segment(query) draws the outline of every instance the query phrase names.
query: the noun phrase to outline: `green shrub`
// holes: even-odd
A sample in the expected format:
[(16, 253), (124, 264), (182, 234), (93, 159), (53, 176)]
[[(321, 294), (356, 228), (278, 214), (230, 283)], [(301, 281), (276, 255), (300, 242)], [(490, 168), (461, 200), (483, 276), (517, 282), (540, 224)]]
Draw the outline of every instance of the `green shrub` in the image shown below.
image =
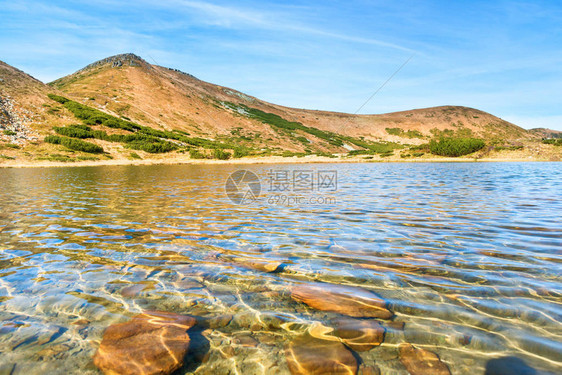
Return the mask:
[(307, 138), (302, 136), (299, 136), (295, 138), (295, 139), (304, 144), (309, 144), (310, 142)]
[(404, 134), (409, 138), (424, 138), (423, 134), (417, 130), (409, 130)]
[(429, 145), (430, 152), (437, 155), (453, 157), (457, 157), (473, 153), (481, 149), (485, 146), (485, 142), (481, 139), (469, 138), (442, 138), (438, 141), (432, 140)]
[(385, 128), (386, 132), (391, 135), (400, 136), (402, 134), (403, 130), (399, 128)]
[(77, 139), (51, 135), (45, 138), (45, 142), (53, 144), (59, 144), (64, 146), (72, 150), (76, 151), (80, 151), (88, 153), (102, 153), (104, 152), (103, 148), (97, 145)]
[(85, 127), (79, 126), (71, 125), (66, 127), (53, 127), (54, 130), (57, 134), (73, 138), (78, 138), (82, 139), (91, 138), (95, 138), (91, 128), (84, 126)]
[(371, 150), (352, 150), (348, 152), (349, 157), (350, 156), (363, 155), (371, 155), (375, 154), (375, 152)]
[(400, 128), (385, 128), (385, 129), (388, 134), (398, 136), (412, 138), (424, 138), (423, 134), (417, 130), (409, 130), (405, 132), (405, 131)]
[(130, 158), (133, 159), (142, 159), (137, 153), (133, 152), (130, 153)]
[(77, 158), (75, 159), (82, 161), (96, 161), (100, 160), (99, 158), (91, 156), (77, 156)]
[(164, 141), (153, 141), (153, 142), (142, 140), (135, 140), (137, 141), (128, 142), (126, 146), (127, 147), (132, 149), (144, 151), (150, 153), (165, 153), (176, 150), (178, 146), (172, 143)]
[(48, 94), (47, 96), (51, 99), (58, 102), (62, 104), (64, 104), (69, 100), (64, 97), (53, 94)]
[(545, 139), (541, 141), (543, 142), (541, 143), (548, 144), (558, 146), (562, 146), (562, 139)]
[(9, 130), (5, 130), (3, 131), (4, 135), (11, 136), (17, 135), (17, 133), (13, 131)]
[(249, 154), (248, 150), (244, 149), (236, 148), (235, 150), (234, 148), (233, 158), (241, 158), (249, 155)]
[(20, 149), (21, 147), (18, 145), (17, 144), (8, 143), (4, 145), (6, 146), (5, 147), (16, 149)]
[(223, 160), (227, 160), (231, 158), (231, 154), (230, 153), (220, 149), (214, 149), (213, 153), (213, 157), (216, 159)]
[(428, 152), (430, 151), (429, 143), (425, 143), (425, 144), (410, 146), (409, 149), (412, 150), (416, 150)]
[(206, 159), (206, 156), (198, 150), (195, 149), (191, 149), (193, 150), (190, 150), (190, 158), (193, 159)]

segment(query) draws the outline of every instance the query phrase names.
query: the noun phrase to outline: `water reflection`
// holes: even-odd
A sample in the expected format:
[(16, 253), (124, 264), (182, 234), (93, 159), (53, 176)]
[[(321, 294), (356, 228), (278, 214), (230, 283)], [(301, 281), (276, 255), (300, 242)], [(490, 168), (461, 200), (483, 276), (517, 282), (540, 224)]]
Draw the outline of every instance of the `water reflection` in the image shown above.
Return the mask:
[[(50, 372), (97, 373), (92, 361), (106, 327), (125, 321), (148, 309), (197, 316), (190, 353), (180, 373), (288, 373), (287, 351), (312, 362), (298, 342), (318, 345), (318, 327), (338, 328), (345, 314), (294, 298), (294, 289), (304, 285), (341, 285), (351, 291), (359, 288), (382, 298), (393, 315), (377, 320), (385, 332), (383, 342), (367, 351), (352, 351), (360, 367), (376, 367), (384, 374), (407, 374), (406, 361), (400, 358), (399, 346), (405, 342), (438, 355), (453, 374), (480, 374), (497, 372), (496, 358), (515, 356), (537, 371), (556, 373), (562, 364), (562, 310), (561, 306), (562, 214), (561, 178), (554, 163), (494, 163), (486, 164), (384, 164), (316, 166), (312, 169), (338, 169), (339, 185), (336, 205), (279, 206), (268, 203), (267, 194), (251, 205), (234, 205), (224, 193), (224, 181), (238, 166), (131, 166), (0, 170), (0, 365), (0, 371), (29, 374)], [(250, 166), (264, 181), (271, 166)], [(359, 300), (363, 292), (348, 292), (348, 298)], [(341, 347), (320, 343), (336, 353)], [(321, 330), (323, 340), (334, 335)], [(278, 166), (290, 170), (300, 167)]]

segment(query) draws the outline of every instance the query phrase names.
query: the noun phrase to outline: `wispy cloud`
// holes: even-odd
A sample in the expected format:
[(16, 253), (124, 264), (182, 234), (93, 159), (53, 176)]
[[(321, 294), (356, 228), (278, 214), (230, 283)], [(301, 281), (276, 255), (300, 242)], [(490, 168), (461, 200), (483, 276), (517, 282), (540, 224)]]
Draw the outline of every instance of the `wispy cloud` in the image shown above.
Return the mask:
[(180, 7), (187, 8), (198, 13), (202, 17), (197, 19), (209, 25), (226, 28), (241, 29), (260, 29), (287, 33), (306, 34), (355, 43), (379, 46), (409, 52), (414, 52), (413, 49), (390, 42), (378, 39), (361, 36), (349, 35), (312, 27), (294, 20), (291, 16), (292, 6), (287, 12), (287, 7), (279, 7), (275, 10), (258, 10), (240, 6), (226, 6), (208, 2), (200, 1), (174, 0), (170, 0), (159, 3), (159, 6), (176, 8)]

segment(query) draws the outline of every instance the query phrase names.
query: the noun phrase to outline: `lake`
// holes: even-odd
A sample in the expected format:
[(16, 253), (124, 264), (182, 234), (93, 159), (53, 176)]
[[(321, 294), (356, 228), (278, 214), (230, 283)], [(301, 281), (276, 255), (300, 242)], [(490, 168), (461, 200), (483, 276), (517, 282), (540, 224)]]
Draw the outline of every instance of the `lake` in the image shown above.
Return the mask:
[[(92, 360), (106, 328), (148, 310), (190, 315), (198, 321), (188, 332), (191, 346), (179, 374), (289, 374), (288, 360), (320, 366), (333, 355), (342, 355), (365, 373), (409, 374), (406, 360), (400, 348), (406, 343), (436, 354), (453, 374), (499, 374), (506, 365), (510, 374), (556, 374), (562, 367), (562, 176), (558, 163), (377, 163), (369, 164), (115, 166), (17, 169), (0, 169), (0, 374), (99, 373)], [(358, 305), (370, 298), (383, 301), (378, 318), (364, 313), (366, 307)], [(368, 340), (361, 336), (369, 326)]]

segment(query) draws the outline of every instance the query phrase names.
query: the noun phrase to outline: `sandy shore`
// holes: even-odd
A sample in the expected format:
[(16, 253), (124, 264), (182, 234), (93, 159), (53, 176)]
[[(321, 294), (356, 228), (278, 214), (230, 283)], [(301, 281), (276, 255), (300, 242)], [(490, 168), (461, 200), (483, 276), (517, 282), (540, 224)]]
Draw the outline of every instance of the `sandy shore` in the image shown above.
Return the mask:
[(96, 166), (129, 165), (163, 165), (186, 164), (297, 164), (320, 163), (413, 163), (436, 162), (528, 162), (549, 161), (532, 158), (484, 158), (480, 159), (468, 158), (455, 158), (437, 157), (408, 159), (386, 158), (365, 159), (364, 157), (353, 157), (331, 158), (313, 155), (302, 157), (282, 157), (278, 156), (262, 157), (249, 157), (227, 160), (191, 159), (187, 157), (160, 158), (140, 160), (132, 160), (126, 159), (90, 161), (68, 162), (37, 161), (33, 162), (6, 161), (0, 162), (0, 168), (26, 168), (49, 167), (73, 167)]

